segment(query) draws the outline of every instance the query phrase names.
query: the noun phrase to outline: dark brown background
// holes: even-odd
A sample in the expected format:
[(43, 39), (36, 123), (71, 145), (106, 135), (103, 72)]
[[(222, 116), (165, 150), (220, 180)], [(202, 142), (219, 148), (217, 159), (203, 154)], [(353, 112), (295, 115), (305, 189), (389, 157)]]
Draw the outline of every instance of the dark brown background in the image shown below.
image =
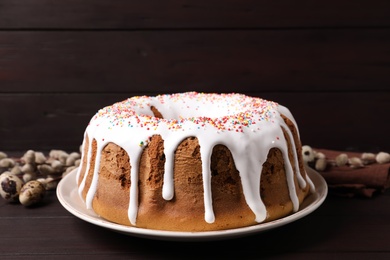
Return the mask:
[(137, 1), (74, 0), (62, 1), (36, 0), (1, 0), (0, 8), (0, 150), (17, 151), (29, 149), (42, 150), (56, 149), (76, 150), (81, 142), (84, 129), (92, 115), (101, 107), (134, 95), (191, 91), (220, 92), (239, 92), (276, 101), (290, 108), (299, 124), (303, 144), (330, 149), (370, 151), (389, 150), (390, 72), (390, 2), (386, 0), (357, 1), (257, 1), (253, 0), (195, 1), (176, 0), (166, 1), (149, 0)]
[[(210, 0), (0, 0), (0, 150), (19, 155), (25, 149), (45, 150), (54, 149), (77, 150), (82, 140), (83, 132), (90, 119), (99, 108), (135, 95), (190, 91), (221, 92), (240, 92), (277, 101), (290, 108), (298, 122), (303, 144), (329, 149), (371, 151), (390, 150), (389, 126), (390, 98), (390, 0), (320, 0), (316, 1)], [(385, 193), (371, 199), (327, 197), (323, 205), (304, 218), (274, 230), (234, 240), (192, 243), (175, 243), (142, 239), (117, 233), (85, 222), (74, 216), (62, 207), (54, 192), (49, 193), (43, 204), (36, 208), (28, 208), (0, 200), (0, 259), (184, 259), (208, 259), (209, 253), (218, 255), (220, 259), (377, 259), (389, 259), (390, 238), (389, 211), (390, 194), (388, 189)]]

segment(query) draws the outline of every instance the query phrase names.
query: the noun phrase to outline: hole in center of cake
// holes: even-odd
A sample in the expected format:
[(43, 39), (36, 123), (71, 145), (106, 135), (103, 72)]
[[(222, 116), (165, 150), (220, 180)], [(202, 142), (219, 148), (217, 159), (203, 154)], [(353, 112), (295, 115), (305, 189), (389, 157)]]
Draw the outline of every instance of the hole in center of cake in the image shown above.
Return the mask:
[(163, 119), (164, 118), (160, 112), (156, 107), (152, 106), (150, 108), (153, 113), (154, 117)]
[(157, 104), (157, 107), (153, 105), (150, 106), (150, 110), (154, 117), (162, 119), (173, 120), (180, 120), (189, 118), (190, 119), (201, 117), (216, 118), (235, 115), (244, 112), (245, 110), (234, 107), (229, 107), (221, 105), (215, 104), (203, 104), (195, 107), (175, 104), (173, 106), (172, 104), (168, 105), (166, 104), (161, 106)]

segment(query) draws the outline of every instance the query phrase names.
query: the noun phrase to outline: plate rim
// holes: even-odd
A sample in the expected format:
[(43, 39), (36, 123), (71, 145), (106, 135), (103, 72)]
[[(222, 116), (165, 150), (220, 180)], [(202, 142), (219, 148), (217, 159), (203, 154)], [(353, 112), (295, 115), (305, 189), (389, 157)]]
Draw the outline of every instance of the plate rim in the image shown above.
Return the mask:
[(84, 203), (78, 193), (76, 178), (78, 168), (76, 168), (66, 175), (58, 184), (56, 191), (57, 197), (61, 205), (69, 212), (78, 218), (95, 225), (117, 232), (128, 235), (152, 239), (178, 241), (205, 241), (225, 239), (240, 237), (262, 232), (282, 226), (298, 220), (310, 214), (318, 208), (323, 203), (327, 196), (328, 188), (325, 180), (318, 172), (311, 168), (306, 166), (306, 171), (316, 188), (315, 192), (311, 194), (305, 199), (306, 205), (300, 210), (285, 217), (272, 221), (251, 226), (231, 229), (214, 231), (199, 231), (195, 232), (185, 231), (174, 231), (156, 230), (127, 226), (111, 222), (100, 217), (91, 209), (87, 209)]

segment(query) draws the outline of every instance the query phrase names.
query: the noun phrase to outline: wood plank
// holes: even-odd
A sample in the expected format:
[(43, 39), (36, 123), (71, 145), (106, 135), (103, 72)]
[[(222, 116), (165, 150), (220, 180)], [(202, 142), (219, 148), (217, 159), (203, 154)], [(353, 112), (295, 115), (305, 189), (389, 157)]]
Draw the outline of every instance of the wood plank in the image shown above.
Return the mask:
[(0, 92), (64, 92), (68, 93), (79, 92), (154, 92), (160, 90), (167, 92), (175, 92), (192, 90), (207, 91), (211, 88), (219, 92), (235, 89), (246, 92), (260, 91), (264, 92), (279, 91), (345, 91), (386, 90), (390, 84), (390, 29), (337, 30), (326, 29), (322, 30), (238, 30), (174, 31), (85, 31), (81, 32), (67, 31), (0, 31)]
[[(387, 217), (389, 212), (389, 207), (383, 207), (388, 201), (390, 192), (386, 192), (382, 195), (369, 200), (328, 197), (323, 204), (316, 211), (300, 220), (267, 232), (245, 237), (240, 239), (240, 246), (236, 246), (238, 241), (234, 239), (201, 243), (203, 250), (211, 249), (219, 253), (219, 256), (228, 258), (234, 256), (252, 258), (256, 252), (263, 257), (297, 259), (301, 257), (328, 259), (333, 255), (355, 256), (359, 253), (360, 258), (367, 256), (388, 256), (389, 252), (389, 242), (387, 238), (390, 231)], [(120, 234), (85, 222), (71, 215), (53, 198), (54, 202), (40, 208), (26, 208), (20, 205), (4, 203), (0, 200), (0, 208), (7, 213), (11, 209), (11, 213), (0, 216), (0, 228), (2, 232), (2, 246), (0, 250), (2, 257), (14, 257), (18, 259), (30, 255), (51, 258), (55, 255), (64, 256), (92, 256), (98, 259), (114, 258), (143, 256), (143, 258), (178, 258), (182, 257), (182, 252), (177, 250), (178, 243), (155, 240), (146, 240)], [(200, 244), (193, 242), (179, 244), (185, 252)], [(199, 250), (193, 252), (193, 257), (201, 258), (205, 251)], [(234, 250), (223, 250), (228, 247)]]
[(115, 1), (97, 0), (69, 0), (65, 1), (33, 0), (16, 1), (12, 0), (2, 0), (0, 6), (0, 29), (52, 29), (62, 28), (73, 29), (120, 28), (124, 29), (157, 28), (268, 28), (283, 27), (287, 28), (298, 27), (345, 27), (390, 26), (390, 2), (385, 0), (359, 0), (348, 2), (335, 0), (319, 1), (312, 2), (300, 0), (292, 2), (287, 0), (273, 1), (263, 1), (249, 0), (199, 1), (194, 0), (180, 1), (176, 0), (166, 1), (147, 0), (139, 1), (133, 1), (119, 0)]
[[(248, 94), (279, 102), (289, 108), (297, 121), (301, 135), (302, 143), (315, 147), (342, 150), (378, 151), (383, 150), (390, 150), (390, 143), (388, 137), (389, 124), (385, 114), (389, 109), (390, 91), (382, 92), (352, 92), (348, 93), (340, 92), (318, 93), (313, 92), (297, 93), (286, 93), (252, 92)], [(18, 151), (30, 149), (39, 150), (64, 149), (70, 152), (77, 151), (82, 140), (84, 130), (92, 116), (102, 107), (140, 93), (108, 93), (92, 94), (88, 93), (60, 94), (51, 93), (45, 94), (0, 94), (0, 149)]]
[[(11, 225), (16, 222), (9, 218), (2, 220), (3, 232), (7, 247), (0, 249), (3, 256), (13, 256), (11, 254), (45, 256), (49, 258), (53, 254), (72, 256), (73, 255), (95, 256), (99, 259), (107, 259), (107, 255), (144, 255), (143, 259), (180, 258), (182, 253), (175, 249), (179, 244), (161, 241), (138, 239), (134, 237), (129, 237), (71, 218), (52, 218), (48, 219), (26, 218), (19, 220), (19, 226)], [(310, 225), (305, 223), (300, 225), (292, 224), (279, 230), (271, 230), (264, 239), (264, 234), (255, 235), (244, 239), (242, 245), (236, 246), (237, 241), (233, 240), (210, 242), (202, 244), (202, 248), (213, 249), (219, 252), (219, 257), (250, 257), (254, 250), (263, 256), (271, 256), (278, 252), (286, 256), (290, 254), (309, 255), (337, 253), (353, 254), (359, 252), (363, 254), (369, 254), (375, 252), (389, 253), (388, 248), (388, 241), (377, 239), (375, 244), (361, 238), (362, 234), (359, 230), (364, 231), (367, 238), (375, 238), (377, 230), (390, 231), (384, 220), (385, 214), (380, 216), (369, 218), (378, 223), (371, 226), (361, 219), (353, 221), (361, 228), (345, 223), (344, 228), (338, 232), (326, 232), (325, 228), (318, 228), (318, 226), (331, 220), (337, 223), (338, 219), (335, 215), (328, 219), (317, 217), (306, 217), (305, 221), (312, 221)], [(179, 245), (187, 252), (200, 243), (187, 242)], [(201, 258), (205, 251), (197, 251), (192, 253), (193, 257)], [(227, 247), (235, 249), (230, 251), (222, 250)], [(312, 234), (311, 240), (306, 238)], [(334, 239), (328, 239), (332, 234)], [(328, 252), (329, 248), (334, 252)]]

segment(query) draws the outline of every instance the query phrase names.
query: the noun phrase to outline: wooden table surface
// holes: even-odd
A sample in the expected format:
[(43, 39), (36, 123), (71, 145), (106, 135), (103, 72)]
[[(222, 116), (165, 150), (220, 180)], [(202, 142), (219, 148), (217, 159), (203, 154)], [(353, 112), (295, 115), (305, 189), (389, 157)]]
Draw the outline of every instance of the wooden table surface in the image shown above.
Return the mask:
[[(95, 112), (102, 107), (135, 95), (149, 95), (187, 91), (212, 92), (238, 92), (275, 101), (289, 108), (297, 121), (303, 144), (319, 148), (368, 152), (390, 151), (388, 110), (390, 112), (390, 0), (323, 1), (304, 1), (218, 0), (214, 1), (182, 0), (159, 1), (155, 0), (101, 0), (65, 1), (31, 0), (20, 1), (2, 0), (0, 4), (0, 150), (13, 152), (31, 150), (63, 149), (70, 152), (78, 149), (86, 126)], [(237, 239), (208, 242), (173, 242), (144, 239), (124, 235), (84, 222), (65, 210), (58, 201), (55, 192), (49, 193), (42, 206), (27, 208), (0, 200), (0, 259), (160, 259), (206, 258), (211, 252), (219, 258), (326, 259), (390, 259), (390, 191), (370, 199), (328, 197), (320, 208), (311, 214), (291, 224), (263, 233)]]
[(76, 217), (67, 211), (59, 202), (55, 192), (51, 190), (39, 207), (27, 208), (18, 204), (10, 204), (0, 199), (0, 259), (71, 259), (128, 259), (206, 259), (215, 257), (227, 259), (233, 258), (250, 259), (270, 258), (275, 259), (390, 259), (390, 190), (371, 199), (337, 197), (329, 193), (322, 205), (312, 213), (292, 223), (264, 232), (237, 238), (212, 241), (185, 242), (181, 241), (163, 241), (146, 238), (142, 238), (121, 234), (89, 223)]

